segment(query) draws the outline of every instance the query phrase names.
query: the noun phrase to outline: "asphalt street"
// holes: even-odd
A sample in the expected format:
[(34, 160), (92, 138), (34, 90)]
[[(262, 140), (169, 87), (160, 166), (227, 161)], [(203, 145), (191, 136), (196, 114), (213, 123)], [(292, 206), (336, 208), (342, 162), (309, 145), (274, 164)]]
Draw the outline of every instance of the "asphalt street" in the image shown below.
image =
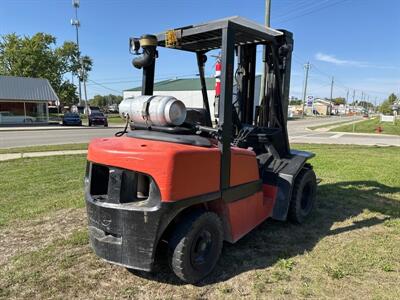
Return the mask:
[[(389, 145), (400, 146), (400, 136), (377, 135), (345, 133), (338, 133), (326, 131), (314, 131), (307, 129), (307, 127), (353, 120), (353, 117), (332, 117), (330, 118), (309, 118), (301, 120), (288, 121), (288, 128), (289, 136), (291, 142), (302, 143), (317, 143), (340, 144), (375, 145)], [(103, 137), (111, 137), (116, 132), (122, 129), (122, 124), (121, 128), (109, 127), (110, 128), (98, 127), (88, 127), (65, 129), (67, 128), (56, 129), (50, 130), (46, 129), (38, 130), (24, 130), (16, 128), (12, 131), (8, 131), (3, 129), (0, 130), (0, 148), (18, 147), (27, 146), (56, 144), (79, 143), (85, 143), (94, 138)]]

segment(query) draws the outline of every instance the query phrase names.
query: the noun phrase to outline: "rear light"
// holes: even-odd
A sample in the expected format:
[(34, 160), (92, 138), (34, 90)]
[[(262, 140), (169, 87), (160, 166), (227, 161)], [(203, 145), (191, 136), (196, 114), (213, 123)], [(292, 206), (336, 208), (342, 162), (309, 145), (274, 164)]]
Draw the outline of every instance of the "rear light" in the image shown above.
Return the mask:
[(148, 175), (134, 171), (116, 168), (92, 163), (88, 175), (89, 180), (88, 184), (90, 185), (89, 191), (93, 199), (101, 202), (120, 203), (126, 203), (139, 202), (148, 200), (152, 192), (159, 191), (153, 179)]

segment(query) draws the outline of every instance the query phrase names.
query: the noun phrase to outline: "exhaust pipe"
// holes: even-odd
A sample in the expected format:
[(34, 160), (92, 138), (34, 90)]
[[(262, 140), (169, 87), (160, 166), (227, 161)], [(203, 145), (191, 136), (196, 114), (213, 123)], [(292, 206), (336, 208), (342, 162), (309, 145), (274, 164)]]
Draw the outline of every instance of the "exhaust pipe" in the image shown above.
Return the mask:
[(133, 66), (138, 69), (145, 68), (151, 65), (154, 61), (157, 56), (157, 50), (156, 52), (157, 42), (157, 37), (153, 35), (143, 35), (140, 39), (140, 44), (143, 49), (143, 54), (133, 59), (132, 62)]

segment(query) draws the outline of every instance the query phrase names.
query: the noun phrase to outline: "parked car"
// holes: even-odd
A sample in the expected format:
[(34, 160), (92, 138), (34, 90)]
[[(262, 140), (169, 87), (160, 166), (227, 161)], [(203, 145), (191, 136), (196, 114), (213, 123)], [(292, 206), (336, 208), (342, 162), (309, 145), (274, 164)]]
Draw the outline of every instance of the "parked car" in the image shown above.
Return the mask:
[(108, 127), (108, 122), (107, 118), (103, 113), (96, 111), (97, 112), (93, 112), (89, 115), (88, 124), (89, 126), (96, 125), (103, 125), (106, 127)]
[(27, 123), (31, 123), (35, 122), (36, 119), (32, 117), (28, 116), (19, 115), (15, 115), (12, 113), (8, 111), (1, 111), (0, 114), (0, 124), (16, 124)]
[(82, 121), (79, 114), (77, 113), (68, 112), (63, 115), (62, 121), (62, 125), (75, 125), (82, 126)]

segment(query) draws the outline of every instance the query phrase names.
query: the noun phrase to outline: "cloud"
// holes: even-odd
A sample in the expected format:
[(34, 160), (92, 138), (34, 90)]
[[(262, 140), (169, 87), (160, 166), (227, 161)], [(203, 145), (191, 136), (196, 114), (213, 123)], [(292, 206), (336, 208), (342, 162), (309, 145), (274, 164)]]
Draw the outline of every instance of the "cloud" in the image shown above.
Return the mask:
[(380, 65), (372, 64), (368, 62), (359, 61), (353, 60), (345, 60), (337, 58), (333, 55), (326, 54), (319, 52), (315, 55), (315, 59), (319, 61), (330, 63), (337, 65), (346, 66), (351, 66), (363, 68), (368, 68), (389, 69), (399, 69), (398, 67), (394, 66)]
[(315, 59), (321, 61), (330, 63), (338, 65), (347, 65), (363, 67), (367, 67), (368, 65), (368, 63), (357, 61), (349, 60), (345, 60), (339, 59), (332, 55), (324, 54), (319, 52), (315, 55)]

